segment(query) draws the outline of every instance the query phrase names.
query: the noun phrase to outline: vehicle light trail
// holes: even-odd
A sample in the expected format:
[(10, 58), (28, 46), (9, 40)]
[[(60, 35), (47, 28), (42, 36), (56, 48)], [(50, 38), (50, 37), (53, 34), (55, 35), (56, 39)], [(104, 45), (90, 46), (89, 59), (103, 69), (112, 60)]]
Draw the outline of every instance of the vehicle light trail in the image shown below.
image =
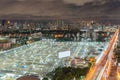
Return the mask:
[[(118, 37), (119, 30), (117, 28), (109, 43), (108, 47), (104, 52), (103, 56), (101, 58), (98, 62), (98, 63), (93, 66), (92, 65), (84, 80), (95, 80), (93, 78), (95, 74), (98, 70), (101, 65), (102, 65), (104, 61), (106, 61), (107, 58), (109, 53), (110, 53), (111, 50), (114, 45), (112, 44), (114, 44)], [(106, 67), (108, 63), (106, 63), (105, 65)]]

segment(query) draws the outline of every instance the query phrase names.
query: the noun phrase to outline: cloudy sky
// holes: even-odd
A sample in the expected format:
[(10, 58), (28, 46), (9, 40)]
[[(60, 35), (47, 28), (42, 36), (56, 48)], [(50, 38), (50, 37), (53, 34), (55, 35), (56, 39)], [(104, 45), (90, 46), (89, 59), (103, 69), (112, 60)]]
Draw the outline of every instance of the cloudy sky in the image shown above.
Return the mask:
[(119, 12), (120, 8), (120, 0), (0, 0), (0, 16), (5, 15), (24, 15), (41, 16), (79, 16), (77, 17), (82, 16), (89, 16), (98, 15), (96, 16), (103, 15), (119, 15), (120, 11)]

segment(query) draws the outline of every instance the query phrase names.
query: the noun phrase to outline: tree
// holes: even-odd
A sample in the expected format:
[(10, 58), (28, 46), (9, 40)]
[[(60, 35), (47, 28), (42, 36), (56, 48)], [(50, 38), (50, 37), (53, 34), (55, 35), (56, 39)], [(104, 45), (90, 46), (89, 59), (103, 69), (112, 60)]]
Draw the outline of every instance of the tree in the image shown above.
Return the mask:
[(60, 68), (62, 67), (59, 67), (54, 70), (56, 71), (53, 71), (47, 74), (47, 76), (53, 80), (73, 80), (75, 77), (75, 79), (79, 79), (81, 75), (82, 76), (85, 76), (87, 73), (89, 69), (89, 67), (83, 68), (78, 68), (70, 67), (66, 67)]
[(47, 79), (49, 78), (45, 77), (41, 80), (49, 80)]

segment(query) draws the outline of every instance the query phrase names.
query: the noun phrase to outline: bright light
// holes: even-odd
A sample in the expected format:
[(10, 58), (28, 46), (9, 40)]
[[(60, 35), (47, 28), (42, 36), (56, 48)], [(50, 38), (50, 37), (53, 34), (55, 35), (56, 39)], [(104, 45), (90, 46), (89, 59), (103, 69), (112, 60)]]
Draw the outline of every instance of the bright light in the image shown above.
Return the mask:
[(118, 72), (117, 74), (118, 80), (120, 80), (120, 73)]
[(70, 51), (63, 51), (65, 52), (60, 52), (58, 53), (58, 57), (61, 58), (70, 56)]
[(10, 24), (10, 21), (7, 21), (8, 24)]

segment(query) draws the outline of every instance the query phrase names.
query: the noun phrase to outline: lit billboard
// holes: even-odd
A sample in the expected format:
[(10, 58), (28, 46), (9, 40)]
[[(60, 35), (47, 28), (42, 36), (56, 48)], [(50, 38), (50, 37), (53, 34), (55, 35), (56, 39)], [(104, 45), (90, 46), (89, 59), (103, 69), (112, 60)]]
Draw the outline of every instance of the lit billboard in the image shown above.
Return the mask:
[(59, 52), (58, 54), (58, 58), (62, 58), (70, 56), (70, 51), (65, 51), (63, 52)]

